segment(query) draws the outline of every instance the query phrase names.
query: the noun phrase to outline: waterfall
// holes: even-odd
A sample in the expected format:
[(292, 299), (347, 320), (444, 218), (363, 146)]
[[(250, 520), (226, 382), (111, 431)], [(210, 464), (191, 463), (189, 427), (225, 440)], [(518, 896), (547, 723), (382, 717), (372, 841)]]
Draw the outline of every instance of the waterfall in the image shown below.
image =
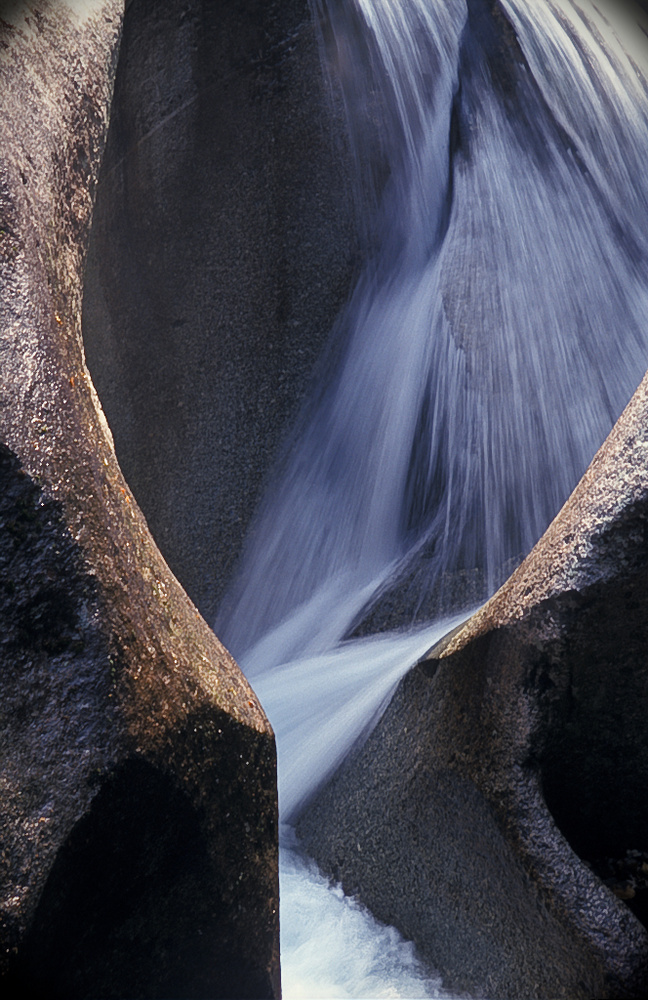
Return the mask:
[[(640, 31), (615, 6), (580, 0), (311, 0), (322, 34), (323, 61), (347, 114), (350, 148), (357, 164), (356, 197), (368, 258), (276, 469), (216, 628), (252, 681), (278, 734), (280, 807), (287, 823), (381, 711), (403, 672), (472, 604), (490, 594), (531, 547), (562, 505), (648, 367), (648, 182), (648, 105)], [(369, 635), (396, 623), (400, 632)]]

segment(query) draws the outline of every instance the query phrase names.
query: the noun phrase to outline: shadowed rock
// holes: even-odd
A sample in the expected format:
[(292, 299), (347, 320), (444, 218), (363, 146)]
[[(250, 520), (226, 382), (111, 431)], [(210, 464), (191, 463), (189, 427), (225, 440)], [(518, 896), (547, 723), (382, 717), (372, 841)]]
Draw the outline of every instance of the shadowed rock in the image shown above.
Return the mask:
[(325, 870), (363, 900), (379, 918), (396, 924), (442, 972), (453, 988), (494, 997), (643, 997), (648, 979), (648, 934), (629, 907), (645, 920), (647, 905), (638, 891), (627, 905), (616, 896), (632, 895), (624, 887), (604, 885), (596, 873), (603, 859), (617, 859), (648, 848), (647, 612), (648, 572), (648, 376), (560, 514), (522, 565), (488, 604), (409, 672), (366, 744), (352, 755), (302, 816), (298, 829), (306, 845)]
[(0, 970), (4, 996), (83, 997), (265, 997), (279, 995), (275, 762), (274, 738), (263, 712), (239, 669), (195, 610), (162, 559), (116, 462), (109, 432), (86, 369), (81, 340), (82, 273), (100, 157), (104, 142), (123, 11), (117, 0), (95, 0), (89, 3), (0, 4), (0, 666), (0, 780), (3, 786), (0, 819)]
[(316, 35), (307, 0), (162, 0), (135, 0), (127, 6), (111, 122), (91, 238), (85, 284), (83, 325), (88, 364), (114, 435), (119, 461), (166, 559), (208, 621), (212, 622), (278, 445), (298, 408), (314, 364), (348, 292), (358, 255), (341, 111), (336, 113), (321, 71)]

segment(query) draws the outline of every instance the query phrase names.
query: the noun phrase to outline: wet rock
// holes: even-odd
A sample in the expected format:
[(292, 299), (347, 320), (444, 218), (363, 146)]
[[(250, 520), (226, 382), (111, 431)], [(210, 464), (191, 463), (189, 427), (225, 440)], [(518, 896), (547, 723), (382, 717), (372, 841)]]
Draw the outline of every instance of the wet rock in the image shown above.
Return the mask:
[[(395, 581), (391, 579), (381, 588), (368, 607), (362, 610), (350, 631), (349, 637), (356, 637), (406, 628), (452, 615), (466, 615), (484, 601), (488, 591), (488, 584), (485, 573), (478, 568), (458, 570), (441, 574), (437, 579), (438, 564), (434, 558), (434, 552), (429, 556), (417, 553), (411, 570), (405, 573)], [(498, 577), (502, 583), (523, 560), (520, 555), (508, 560), (501, 566)], [(430, 580), (436, 581), (430, 586)]]
[(163, 562), (115, 458), (111, 436), (86, 369), (81, 340), (82, 273), (121, 28), (122, 5), (114, 0), (85, 3), (1, 4), (0, 33), (0, 783), (0, 973), (3, 997), (89, 997), (264, 997), (278, 995), (278, 943), (275, 756), (273, 734), (252, 690)]
[(219, 4), (198, 0), (132, 0), (126, 13), (112, 117), (90, 245), (84, 293), (84, 335), (89, 367), (114, 435), (119, 461), (165, 558), (209, 622), (213, 621), (266, 475), (303, 396), (315, 362), (349, 290), (360, 253), (351, 198), (343, 114), (332, 99), (320, 65), (317, 37), (307, 0), (227, 0)]
[(395, 923), (443, 973), (452, 988), (490, 997), (643, 997), (648, 979), (648, 933), (614, 888), (628, 877), (606, 886), (597, 858), (623, 858), (629, 850), (644, 851), (648, 816), (648, 737), (645, 724), (648, 695), (646, 592), (648, 588), (648, 376), (561, 512), (529, 556), (488, 603), (409, 672), (366, 744), (352, 755), (304, 813), (297, 828), (305, 844), (326, 871), (363, 900), (380, 919)]

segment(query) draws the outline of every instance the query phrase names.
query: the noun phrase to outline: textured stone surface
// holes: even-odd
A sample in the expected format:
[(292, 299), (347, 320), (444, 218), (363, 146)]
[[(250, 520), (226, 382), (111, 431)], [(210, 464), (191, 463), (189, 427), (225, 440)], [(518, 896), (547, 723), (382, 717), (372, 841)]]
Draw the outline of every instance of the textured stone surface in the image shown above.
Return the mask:
[(238, 668), (198, 614), (160, 556), (115, 459), (111, 437), (86, 370), (81, 340), (82, 271), (101, 151), (104, 144), (123, 8), (116, 0), (1, 5), (0, 38), (0, 751), (0, 972), (3, 996), (256, 997), (278, 995), (278, 940), (275, 759), (274, 738), (262, 710)]
[(267, 471), (304, 392), (314, 363), (349, 288), (358, 253), (342, 121), (336, 115), (322, 71), (307, 0), (223, 0), (134, 0), (127, 9), (110, 130), (91, 239), (84, 297), (84, 334), (88, 362), (112, 430), (120, 464), (167, 561), (209, 622), (213, 619)]
[[(394, 923), (415, 942), (455, 988), (492, 997), (644, 997), (648, 978), (648, 935), (640, 922), (588, 866), (599, 858), (645, 849), (648, 824), (648, 736), (645, 722), (648, 705), (648, 613), (648, 376), (564, 508), (524, 563), (482, 609), (409, 672), (367, 743), (349, 759), (302, 816), (298, 832), (323, 867), (367, 903), (379, 918)], [(645, 919), (645, 902), (638, 897), (630, 902)]]

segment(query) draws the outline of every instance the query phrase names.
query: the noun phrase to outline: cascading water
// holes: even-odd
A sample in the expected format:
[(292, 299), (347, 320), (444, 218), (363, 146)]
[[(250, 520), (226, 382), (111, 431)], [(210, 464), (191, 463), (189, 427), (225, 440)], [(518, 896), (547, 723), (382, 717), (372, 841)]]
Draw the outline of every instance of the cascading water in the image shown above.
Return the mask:
[[(358, 203), (370, 218), (368, 243), (373, 247), (257, 518), (238, 575), (215, 627), (251, 678), (274, 726), (278, 739), (280, 806), (286, 825), (376, 718), (403, 672), (457, 619), (420, 625), (433, 608), (456, 614), (497, 587), (512, 562), (528, 551), (570, 492), (637, 385), (648, 364), (648, 185), (642, 177), (648, 157), (648, 98), (631, 30), (623, 36), (610, 8), (578, 0), (313, 0), (315, 16), (323, 28), (323, 57), (344, 101), (358, 173)], [(437, 988), (402, 946), (395, 986), (380, 986), (365, 968), (354, 986), (303, 987), (307, 996), (436, 995)], [(322, 891), (294, 851), (284, 848), (283, 894), (294, 900), (297, 883)], [(408, 631), (350, 640), (354, 628), (381, 627), (394, 616)], [(291, 989), (285, 937), (284, 976)], [(283, 926), (295, 928), (283, 905)]]

